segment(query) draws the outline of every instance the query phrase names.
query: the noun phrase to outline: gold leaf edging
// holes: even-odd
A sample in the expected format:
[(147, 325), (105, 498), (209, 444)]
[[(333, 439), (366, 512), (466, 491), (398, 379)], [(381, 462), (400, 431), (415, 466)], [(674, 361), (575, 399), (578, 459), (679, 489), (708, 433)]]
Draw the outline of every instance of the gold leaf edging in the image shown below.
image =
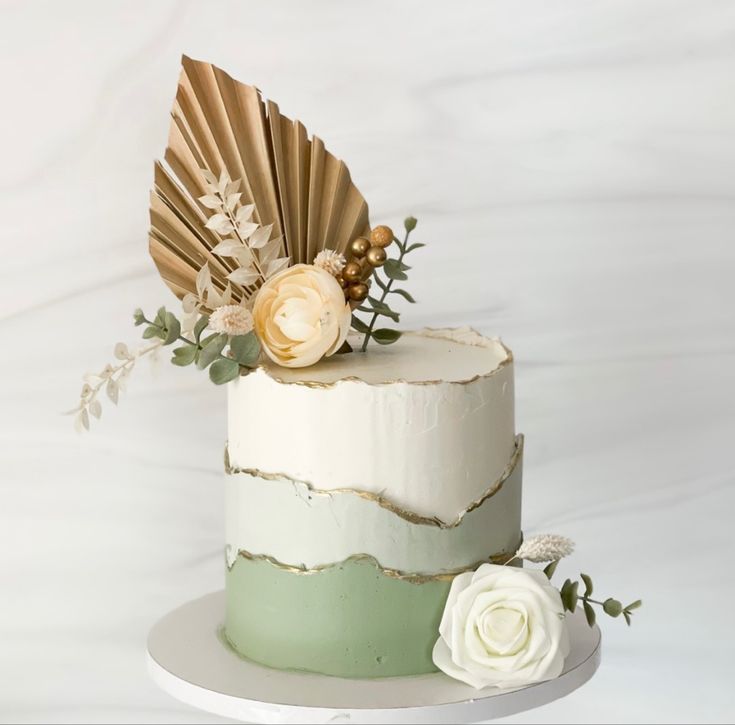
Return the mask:
[(274, 369), (278, 367), (270, 364), (259, 364), (254, 370), (242, 372), (242, 376), (255, 372), (261, 371), (276, 383), (283, 385), (292, 385), (315, 389), (330, 389), (342, 383), (355, 383), (378, 387), (400, 384), (415, 386), (433, 386), (442, 384), (451, 385), (468, 385), (479, 380), (492, 377), (514, 362), (513, 353), (499, 338), (488, 338), (469, 326), (465, 328), (433, 328), (425, 327), (420, 330), (404, 333), (434, 339), (443, 339), (461, 344), (473, 345), (462, 340), (457, 339), (449, 334), (444, 335), (440, 334), (466, 330), (491, 343), (499, 345), (505, 353), (505, 357), (497, 366), (487, 373), (480, 373), (466, 379), (455, 381), (436, 380), (418, 381), (410, 381), (403, 379), (388, 380), (375, 383), (368, 382), (357, 376), (346, 376), (328, 383), (310, 380), (287, 380), (277, 375)]
[[(475, 570), (484, 563), (505, 564), (513, 557), (513, 552), (502, 552), (491, 555), (485, 559), (461, 568), (435, 574), (425, 574), (404, 572), (399, 570), (383, 567), (373, 555), (367, 554), (355, 554), (339, 562), (328, 563), (309, 568), (286, 564), (269, 555), (263, 554), (253, 554), (244, 550), (238, 550), (238, 556), (253, 562), (263, 561), (282, 571), (299, 575), (315, 575), (352, 562), (363, 563), (372, 565), (384, 576), (414, 584), (425, 584), (431, 582), (452, 581), (457, 575)], [(522, 541), (522, 536), (514, 550), (516, 552)], [(228, 566), (228, 570), (232, 569), (234, 562), (232, 566)]]
[(235, 468), (231, 466), (227, 447), (225, 447), (225, 471), (227, 475), (244, 474), (270, 481), (285, 481), (295, 485), (305, 486), (309, 492), (315, 495), (326, 496), (331, 496), (335, 494), (351, 494), (373, 502), (412, 524), (434, 526), (444, 530), (456, 528), (461, 524), (467, 514), (477, 509), (501, 490), (506, 482), (514, 472), (523, 452), (524, 438), (522, 434), (518, 434), (515, 439), (514, 451), (509, 462), (500, 477), (483, 494), (460, 513), (457, 518), (449, 522), (444, 521), (438, 517), (428, 517), (403, 508), (381, 495), (373, 492), (345, 487), (333, 489), (320, 489), (309, 482), (296, 479), (282, 473), (268, 473), (252, 468)]

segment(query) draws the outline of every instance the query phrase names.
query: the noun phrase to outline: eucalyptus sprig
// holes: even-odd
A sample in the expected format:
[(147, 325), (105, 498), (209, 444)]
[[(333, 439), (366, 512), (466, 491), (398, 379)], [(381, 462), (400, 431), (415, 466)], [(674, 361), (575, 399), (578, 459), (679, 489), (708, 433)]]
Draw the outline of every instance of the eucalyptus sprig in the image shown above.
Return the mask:
[[(592, 604), (601, 607), (603, 612), (614, 619), (622, 614), (628, 626), (630, 626), (633, 612), (642, 606), (642, 600), (637, 600), (626, 606), (622, 605), (620, 601), (614, 598), (608, 598), (602, 601), (592, 598), (594, 587), (591, 577), (586, 574), (580, 574), (580, 579), (584, 586), (584, 594), (579, 595), (580, 581), (566, 579), (560, 589), (561, 600), (565, 610), (573, 613), (581, 600), (586, 619), (590, 627), (594, 626), (596, 619), (596, 612)], [(559, 562), (557, 559), (544, 568), (544, 572), (550, 580)]]
[(405, 235), (403, 241), (394, 236), (394, 241), (400, 251), (398, 257), (386, 260), (382, 268), (387, 280), (383, 280), (376, 268), (373, 277), (376, 285), (381, 289), (380, 297), (370, 296), (356, 309), (372, 315), (368, 324), (353, 314), (352, 319), (352, 327), (358, 332), (364, 334), (361, 350), (365, 351), (370, 340), (374, 339), (379, 344), (387, 345), (396, 342), (401, 336), (401, 331), (389, 328), (374, 328), (380, 316), (390, 318), (394, 322), (399, 322), (400, 314), (391, 309), (386, 300), (389, 294), (398, 294), (411, 303), (415, 303), (414, 299), (406, 290), (399, 288), (393, 288), (393, 281), (404, 281), (408, 278), (406, 273), (411, 268), (403, 261), (407, 254), (426, 245), (419, 243), (408, 244), (410, 234), (416, 228), (417, 220), (413, 217), (409, 217), (404, 220)]
[(152, 321), (146, 318), (142, 310), (137, 309), (134, 314), (135, 326), (147, 325), (143, 333), (143, 339), (158, 338), (165, 347), (178, 341), (184, 344), (173, 349), (172, 363), (179, 366), (185, 366), (195, 363), (198, 369), (202, 370), (208, 368), (211, 381), (219, 385), (237, 378), (243, 370), (247, 371), (256, 365), (260, 352), (260, 345), (254, 331), (241, 335), (228, 335), (224, 333), (214, 333), (202, 338), (209, 322), (209, 317), (204, 314), (200, 315), (194, 326), (191, 338), (181, 334), (181, 323), (173, 313), (161, 307)]

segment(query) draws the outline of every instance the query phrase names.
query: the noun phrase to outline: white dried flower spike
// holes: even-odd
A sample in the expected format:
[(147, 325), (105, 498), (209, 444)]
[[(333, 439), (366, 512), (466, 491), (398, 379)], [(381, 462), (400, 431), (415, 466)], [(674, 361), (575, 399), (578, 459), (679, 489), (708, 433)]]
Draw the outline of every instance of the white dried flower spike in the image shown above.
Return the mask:
[(239, 305), (226, 305), (216, 309), (211, 315), (209, 319), (209, 328), (218, 333), (223, 333), (231, 336), (244, 335), (252, 331), (253, 327), (253, 314), (247, 309)]
[(517, 551), (514, 558), (521, 559), (536, 563), (548, 562), (555, 561), (570, 555), (574, 549), (574, 542), (566, 537), (550, 534), (542, 534), (530, 538), (524, 541), (520, 548)]
[(330, 249), (323, 249), (318, 253), (313, 262), (315, 266), (323, 269), (333, 276), (336, 277), (340, 275), (346, 263), (346, 259), (342, 254)]

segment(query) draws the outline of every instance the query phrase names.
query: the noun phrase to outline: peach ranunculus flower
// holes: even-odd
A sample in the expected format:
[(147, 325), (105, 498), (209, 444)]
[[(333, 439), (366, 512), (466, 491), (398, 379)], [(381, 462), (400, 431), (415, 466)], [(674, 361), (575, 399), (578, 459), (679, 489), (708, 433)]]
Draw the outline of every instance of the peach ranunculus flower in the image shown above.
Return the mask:
[(255, 331), (265, 352), (275, 363), (287, 367), (305, 367), (316, 363), (323, 357), (332, 355), (343, 345), (351, 324), (351, 309), (337, 280), (325, 270), (312, 265), (297, 264), (278, 273), (266, 281), (257, 294), (253, 309)]

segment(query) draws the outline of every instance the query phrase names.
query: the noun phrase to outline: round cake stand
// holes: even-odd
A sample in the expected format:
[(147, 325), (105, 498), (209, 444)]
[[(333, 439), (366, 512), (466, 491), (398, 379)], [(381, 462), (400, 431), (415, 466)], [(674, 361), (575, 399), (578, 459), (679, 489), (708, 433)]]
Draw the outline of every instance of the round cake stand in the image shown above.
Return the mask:
[(148, 669), (155, 682), (165, 691), (179, 700), (208, 712), (246, 722), (259, 723), (474, 723), (509, 715), (540, 706), (567, 695), (591, 678), (600, 663), (600, 633), (597, 627), (589, 628), (580, 611), (569, 617), (571, 649), (562, 674), (557, 679), (512, 690), (476, 690), (439, 673), (409, 677), (355, 680), (267, 668), (239, 657), (221, 642), (218, 632), (222, 624), (225, 592), (219, 591), (189, 602), (163, 617), (151, 630), (148, 640)]

